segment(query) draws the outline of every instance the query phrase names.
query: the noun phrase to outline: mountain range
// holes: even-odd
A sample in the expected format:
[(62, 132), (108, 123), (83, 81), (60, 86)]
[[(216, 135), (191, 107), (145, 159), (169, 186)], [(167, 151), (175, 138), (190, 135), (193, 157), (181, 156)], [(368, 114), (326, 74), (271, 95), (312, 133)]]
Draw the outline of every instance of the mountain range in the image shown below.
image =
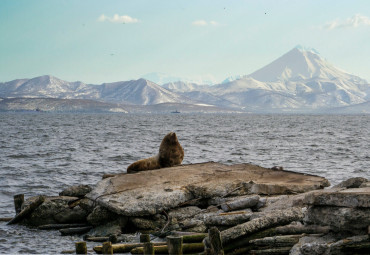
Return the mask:
[[(43, 98), (58, 100), (58, 104), (67, 102), (60, 99), (87, 100), (85, 106), (90, 105), (94, 102), (104, 109), (115, 109), (124, 112), (128, 109), (145, 109), (145, 113), (153, 109), (168, 111), (170, 106), (175, 107), (181, 112), (181, 108), (204, 112), (211, 108), (211, 112), (220, 111), (241, 111), (261, 113), (303, 112), (312, 113), (334, 112), (339, 113), (370, 113), (369, 105), (370, 97), (370, 84), (365, 80), (334, 67), (324, 59), (314, 50), (296, 47), (274, 61), (250, 74), (230, 77), (220, 84), (212, 85), (204, 85), (183, 81), (179, 81), (166, 83), (161, 86), (147, 79), (143, 79), (99, 84), (101, 85), (86, 84), (82, 82), (68, 82), (49, 75), (37, 77), (32, 79), (21, 79), (0, 83), (0, 98), (5, 99), (0, 101), (0, 110), (9, 110), (7, 98), (28, 98), (28, 100), (18, 101), (18, 105), (30, 104), (32, 98), (39, 100)], [(76, 101), (70, 100), (69, 103), (80, 105), (82, 101)]]

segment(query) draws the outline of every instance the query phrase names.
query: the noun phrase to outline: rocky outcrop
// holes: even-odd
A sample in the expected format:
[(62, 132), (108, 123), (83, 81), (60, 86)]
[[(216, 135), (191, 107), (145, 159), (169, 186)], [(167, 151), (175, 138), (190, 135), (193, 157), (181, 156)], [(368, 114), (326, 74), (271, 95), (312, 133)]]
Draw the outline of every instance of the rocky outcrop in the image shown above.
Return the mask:
[(367, 228), (370, 224), (370, 187), (364, 188), (348, 189), (341, 190), (333, 189), (311, 192), (305, 196), (303, 202), (309, 206), (305, 219), (306, 224), (316, 224), (326, 226), (330, 226), (334, 231), (339, 232), (344, 231), (352, 233), (366, 233)]
[(231, 166), (211, 162), (207, 163), (180, 166), (136, 173), (137, 174), (121, 174), (114, 177), (104, 179), (98, 183), (96, 187), (86, 196), (95, 201), (100, 205), (118, 214), (128, 216), (140, 216), (153, 215), (169, 209), (175, 208), (195, 200), (208, 200), (216, 197), (239, 196), (251, 194), (267, 195), (292, 194), (305, 192), (329, 186), (329, 182), (325, 178), (285, 171), (277, 171), (248, 164), (233, 165)]
[[(86, 222), (86, 218), (88, 213), (78, 205), (74, 206), (73, 202), (80, 200), (76, 197), (69, 197), (59, 196), (57, 197), (45, 197), (45, 201), (37, 208), (34, 210), (30, 216), (22, 221), (23, 223), (28, 225), (37, 226), (49, 224), (64, 223), (77, 223)], [(32, 202), (35, 198), (31, 198), (26, 201), (25, 205)]]
[[(162, 237), (175, 233), (196, 232), (204, 234), (215, 227), (221, 231), (220, 240), (226, 254), (345, 254), (352, 249), (364, 253), (370, 248), (370, 241), (368, 235), (370, 223), (370, 188), (365, 178), (352, 178), (330, 189), (321, 189), (329, 184), (325, 178), (278, 170), (267, 169), (247, 164), (229, 166), (212, 162), (207, 163), (174, 167), (131, 174), (122, 174), (104, 179), (88, 194), (84, 198), (65, 196), (43, 198), (40, 205), (29, 213), (22, 223), (38, 226), (48, 224), (55, 224), (62, 234), (87, 234), (91, 240), (122, 240), (123, 233), (146, 232)], [(27, 200), (23, 207), (30, 205), (38, 197)], [(210, 249), (208, 238), (204, 239), (205, 250)], [(79, 194), (75, 192), (66, 194)]]
[(59, 196), (67, 196), (83, 198), (84, 196), (90, 192), (91, 192), (92, 188), (88, 185), (78, 185), (76, 186), (71, 186), (67, 188), (61, 192), (60, 191)]

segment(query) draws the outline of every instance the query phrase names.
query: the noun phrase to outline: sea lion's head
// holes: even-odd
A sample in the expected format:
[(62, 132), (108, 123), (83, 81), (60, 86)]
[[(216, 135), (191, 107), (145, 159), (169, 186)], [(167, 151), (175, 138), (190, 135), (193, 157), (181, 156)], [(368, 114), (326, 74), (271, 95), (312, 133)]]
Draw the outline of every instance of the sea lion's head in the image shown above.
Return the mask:
[(172, 132), (169, 132), (163, 139), (160, 146), (159, 151), (159, 164), (163, 167), (167, 167), (181, 164), (182, 161), (184, 156), (184, 151), (177, 138), (176, 133)]
[(172, 132), (171, 132), (167, 134), (163, 139), (161, 144), (174, 145), (178, 144), (179, 143), (177, 138), (176, 133)]

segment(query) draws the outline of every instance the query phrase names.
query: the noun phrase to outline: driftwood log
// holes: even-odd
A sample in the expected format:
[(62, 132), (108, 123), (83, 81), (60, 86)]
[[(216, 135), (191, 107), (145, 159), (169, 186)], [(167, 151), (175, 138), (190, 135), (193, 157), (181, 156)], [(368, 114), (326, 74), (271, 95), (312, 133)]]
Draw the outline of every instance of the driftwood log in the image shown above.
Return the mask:
[(223, 245), (227, 244), (240, 237), (260, 231), (269, 228), (288, 224), (294, 221), (298, 221), (303, 219), (303, 213), (301, 208), (290, 208), (292, 209), (281, 210), (277, 210), (272, 213), (268, 214), (263, 217), (257, 218), (242, 224), (233, 227), (228, 229), (221, 232), (222, 239)]
[[(125, 244), (114, 244), (112, 245), (113, 251), (113, 253), (127, 253), (134, 249), (138, 247), (144, 247), (144, 243), (129, 243)], [(93, 249), (96, 253), (101, 254), (102, 252), (102, 246), (95, 246)], [(156, 243), (153, 243), (154, 246), (162, 246), (168, 244), (165, 242), (160, 242)]]
[[(202, 243), (188, 243), (182, 245), (182, 250), (183, 254), (192, 253), (196, 253), (203, 252), (204, 250), (204, 244)], [(166, 245), (162, 245), (164, 246), (154, 246), (155, 254), (168, 254), (168, 246)], [(143, 247), (138, 247), (136, 248), (131, 250), (131, 253), (134, 254), (143, 254), (144, 252)]]
[(61, 229), (59, 230), (62, 235), (68, 235), (83, 234), (87, 232), (92, 229), (92, 226), (89, 226), (85, 227), (69, 228)]
[(284, 236), (279, 236), (267, 237), (259, 239), (255, 239), (248, 242), (252, 244), (252, 245), (266, 247), (272, 248), (277, 247), (285, 247), (290, 246), (291, 248), (294, 244), (298, 243), (299, 239), (304, 235), (286, 235)]
[(36, 200), (31, 203), (27, 206), (10, 221), (7, 223), (8, 225), (17, 223), (19, 222), (33, 212), (36, 208), (42, 204), (45, 200), (44, 196), (38, 196)]
[(226, 212), (235, 210), (239, 209), (250, 208), (256, 205), (257, 205), (258, 202), (260, 198), (258, 195), (255, 195), (255, 196), (239, 198), (239, 199), (221, 204), (221, 206), (222, 210)]
[(253, 214), (251, 211), (246, 211), (245, 213), (229, 214), (217, 215), (213, 215), (209, 216), (204, 219), (204, 223), (208, 226), (234, 226), (248, 221)]
[(88, 227), (88, 225), (84, 224), (49, 224), (45, 225), (42, 225), (38, 227), (38, 229), (45, 230), (53, 230), (64, 229), (71, 228), (84, 227)]

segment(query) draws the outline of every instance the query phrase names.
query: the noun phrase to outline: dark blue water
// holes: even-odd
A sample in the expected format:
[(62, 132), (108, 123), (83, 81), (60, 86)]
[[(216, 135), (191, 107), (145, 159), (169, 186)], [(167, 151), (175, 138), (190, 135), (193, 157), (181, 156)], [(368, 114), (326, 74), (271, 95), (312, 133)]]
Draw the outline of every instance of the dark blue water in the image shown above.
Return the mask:
[[(41, 194), (48, 195), (56, 195), (67, 186), (77, 184), (96, 184), (104, 173), (123, 173), (129, 164), (139, 159), (155, 155), (162, 139), (168, 132), (175, 131), (185, 151), (184, 164), (213, 161), (229, 164), (240, 163), (252, 163), (266, 167), (281, 166), (285, 169), (324, 176), (333, 184), (355, 176), (370, 177), (370, 115), (358, 116), (262, 115), (187, 115), (179, 114), (157, 115), (93, 114), (58, 114), (40, 113), (36, 114), (0, 113), (0, 217), (9, 217), (14, 216), (13, 195), (23, 193), (28, 197)], [(58, 231), (46, 231), (32, 230), (19, 226), (10, 226), (0, 223), (0, 253), (58, 253), (63, 250), (74, 249), (74, 243), (80, 237), (61, 237)]]

